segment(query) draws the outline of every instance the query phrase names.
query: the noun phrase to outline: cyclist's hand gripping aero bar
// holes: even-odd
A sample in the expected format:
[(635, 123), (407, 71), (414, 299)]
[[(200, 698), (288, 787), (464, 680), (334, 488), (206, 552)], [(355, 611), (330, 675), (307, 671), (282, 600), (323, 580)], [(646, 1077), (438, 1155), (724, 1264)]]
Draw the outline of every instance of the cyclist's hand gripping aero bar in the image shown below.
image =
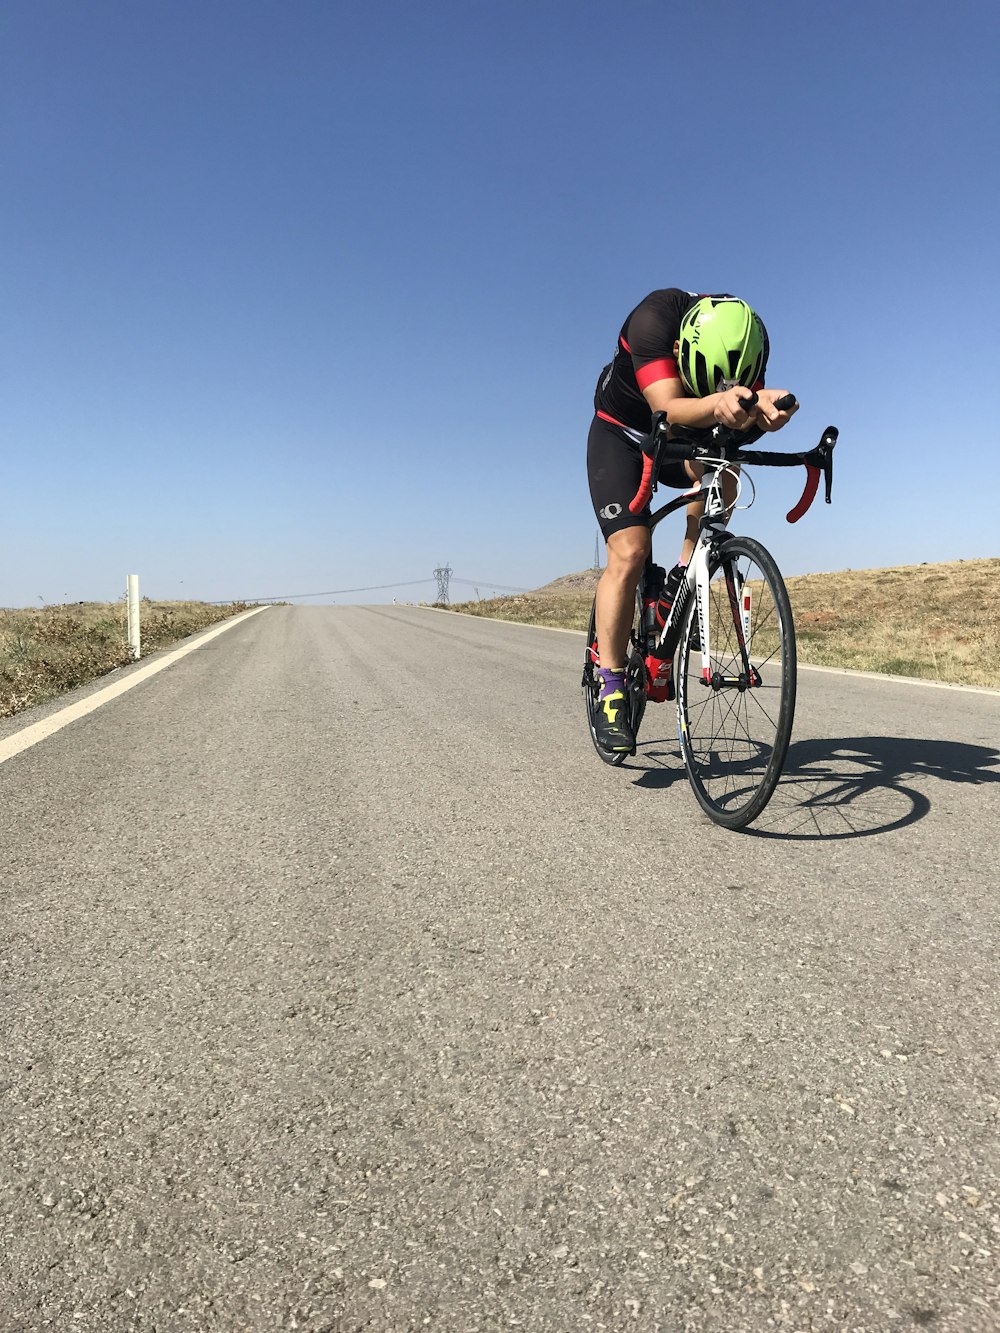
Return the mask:
[[(643, 468), (639, 489), (629, 505), (630, 513), (637, 514), (648, 504), (652, 495), (661, 463), (669, 458), (690, 459), (697, 456), (691, 446), (671, 443), (667, 437), (668, 428), (667, 413), (658, 412), (653, 415), (652, 429), (642, 444)], [(787, 410), (795, 405), (796, 400), (793, 394), (787, 394), (773, 404), (780, 411)], [(757, 404), (757, 393), (751, 393), (749, 397), (742, 399), (741, 404), (744, 411), (749, 411)], [(737, 439), (738, 433), (733, 432), (730, 438)]]
[[(745, 448), (741, 432), (715, 427), (711, 443), (703, 445), (668, 440), (668, 425), (666, 413), (660, 412), (654, 415), (652, 429), (643, 444), (643, 471), (639, 488), (629, 507), (631, 513), (638, 513), (649, 503), (660, 466), (667, 459), (693, 459), (723, 456), (732, 460), (774, 466), (806, 465), (807, 477), (802, 496), (786, 516), (790, 523), (797, 522), (807, 511), (815, 498), (821, 473), (825, 480), (825, 501), (830, 504), (832, 493), (832, 453), (838, 437), (838, 429), (830, 425), (824, 432), (818, 445), (812, 450), (797, 453), (759, 452)], [(788, 394), (774, 404), (780, 410), (786, 410), (795, 404), (794, 395)], [(757, 400), (755, 394), (741, 401), (748, 412)]]

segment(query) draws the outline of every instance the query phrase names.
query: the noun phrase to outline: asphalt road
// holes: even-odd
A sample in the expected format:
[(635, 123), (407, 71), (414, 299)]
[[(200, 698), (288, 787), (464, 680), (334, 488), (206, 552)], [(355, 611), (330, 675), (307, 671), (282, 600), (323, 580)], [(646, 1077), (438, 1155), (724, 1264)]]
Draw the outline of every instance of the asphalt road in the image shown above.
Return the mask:
[[(0, 1069), (0, 1330), (191, 1333), (196, 1330), (714, 1330), (1000, 1330), (997, 984), (1000, 797), (1000, 696), (803, 671), (788, 777), (749, 834), (724, 833), (703, 819), (683, 778), (670, 704), (648, 710), (639, 755), (618, 771), (599, 763), (590, 746), (578, 686), (583, 637), (400, 607), (268, 608), (0, 767), (3, 1065)], [(0, 740), (43, 714), (5, 722)]]

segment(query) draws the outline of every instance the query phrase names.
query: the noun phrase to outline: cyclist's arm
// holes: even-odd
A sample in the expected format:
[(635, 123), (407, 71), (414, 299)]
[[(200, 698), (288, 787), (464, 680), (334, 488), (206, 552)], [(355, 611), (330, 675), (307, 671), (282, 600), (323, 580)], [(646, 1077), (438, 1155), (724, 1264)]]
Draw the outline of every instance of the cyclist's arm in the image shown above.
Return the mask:
[(754, 422), (754, 411), (746, 413), (739, 404), (747, 396), (748, 390), (737, 388), (699, 398), (686, 396), (681, 379), (661, 379), (645, 386), (642, 391), (653, 412), (664, 411), (671, 424), (692, 427), (710, 427), (718, 423), (737, 430), (749, 428)]

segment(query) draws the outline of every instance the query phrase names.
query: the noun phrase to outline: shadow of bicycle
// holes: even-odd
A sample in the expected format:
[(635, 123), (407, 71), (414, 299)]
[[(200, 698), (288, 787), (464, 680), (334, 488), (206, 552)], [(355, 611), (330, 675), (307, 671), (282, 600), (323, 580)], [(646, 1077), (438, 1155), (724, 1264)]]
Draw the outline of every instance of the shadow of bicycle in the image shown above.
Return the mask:
[[(885, 834), (916, 822), (930, 811), (932, 802), (925, 788), (933, 782), (976, 784), (1000, 782), (1000, 751), (993, 747), (955, 742), (912, 738), (867, 736), (851, 738), (803, 740), (791, 744), (782, 777), (764, 813), (745, 833), (750, 836), (796, 840), (837, 840)], [(637, 756), (653, 763), (636, 781), (636, 785), (655, 787), (669, 786), (684, 774), (675, 749), (672, 755), (656, 744)]]

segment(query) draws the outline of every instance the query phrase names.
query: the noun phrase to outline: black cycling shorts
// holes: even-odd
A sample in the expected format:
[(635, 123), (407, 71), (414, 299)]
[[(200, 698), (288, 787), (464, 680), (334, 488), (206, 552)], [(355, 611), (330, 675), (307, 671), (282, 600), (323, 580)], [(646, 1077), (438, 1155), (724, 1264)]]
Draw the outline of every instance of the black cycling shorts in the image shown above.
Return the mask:
[[(639, 444), (630, 440), (620, 428), (595, 415), (588, 437), (588, 473), (592, 503), (605, 541), (613, 533), (632, 526), (648, 526), (650, 511), (648, 506), (638, 514), (632, 514), (628, 507), (641, 482), (643, 457)], [(659, 484), (682, 490), (690, 489), (695, 485), (688, 476), (682, 461), (670, 460), (661, 466), (658, 476)]]

